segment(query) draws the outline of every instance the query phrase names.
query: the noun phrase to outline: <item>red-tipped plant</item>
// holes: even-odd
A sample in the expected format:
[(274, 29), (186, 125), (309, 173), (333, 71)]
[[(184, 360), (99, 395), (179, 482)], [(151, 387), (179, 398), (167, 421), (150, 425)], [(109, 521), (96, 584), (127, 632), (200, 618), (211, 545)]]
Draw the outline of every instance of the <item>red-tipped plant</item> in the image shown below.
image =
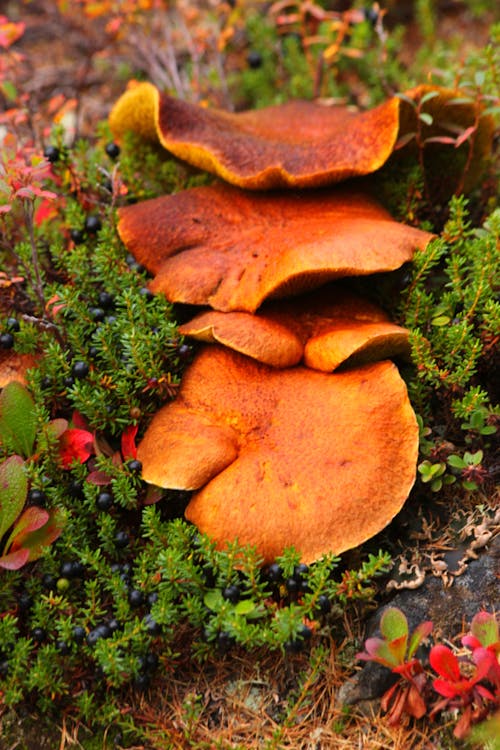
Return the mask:
[(433, 689), (444, 698), (438, 701), (432, 711), (431, 716), (443, 710), (464, 709), (454, 729), (454, 736), (460, 739), (464, 738), (469, 732), (471, 724), (484, 719), (488, 714), (492, 706), (498, 703), (498, 699), (481, 681), (486, 680), (497, 662), (493, 652), (481, 646), (474, 649), (470, 657), (458, 657), (451, 649), (444, 645), (439, 644), (432, 647), (429, 658), (432, 667), (440, 676), (433, 680)]
[(406, 616), (398, 608), (390, 607), (383, 612), (380, 624), (381, 638), (376, 637), (367, 639), (365, 643), (365, 651), (356, 655), (358, 659), (377, 662), (387, 667), (401, 677), (382, 697), (381, 706), (388, 714), (389, 723), (398, 724), (403, 713), (420, 719), (426, 712), (426, 705), (423, 695), (427, 681), (421, 662), (414, 655), (422, 642), (431, 633), (433, 625), (429, 620), (418, 625), (410, 635)]

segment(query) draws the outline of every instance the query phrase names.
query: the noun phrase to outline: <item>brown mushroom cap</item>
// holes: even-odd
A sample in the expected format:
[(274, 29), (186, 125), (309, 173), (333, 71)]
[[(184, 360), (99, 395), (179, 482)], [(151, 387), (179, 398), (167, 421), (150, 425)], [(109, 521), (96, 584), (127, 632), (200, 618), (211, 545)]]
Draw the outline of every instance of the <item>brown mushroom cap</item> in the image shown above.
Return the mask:
[(13, 381), (17, 381), (26, 385), (26, 373), (28, 369), (36, 366), (38, 362), (37, 357), (31, 354), (22, 354), (9, 350), (0, 353), (0, 389), (4, 387), (9, 383)]
[(304, 363), (313, 369), (332, 371), (347, 360), (351, 365), (398, 356), (408, 356), (410, 351), (408, 330), (394, 324), (382, 309), (365, 299), (348, 291), (338, 282), (290, 300), (266, 303), (255, 313), (208, 311), (202, 312), (193, 319), (179, 327), (180, 334), (210, 343), (217, 342), (270, 366), (281, 368), (294, 366), (304, 357)]
[[(396, 95), (369, 111), (359, 112), (340, 106), (329, 106), (309, 101), (294, 101), (261, 109), (237, 113), (205, 108), (162, 94), (151, 83), (141, 83), (126, 91), (113, 107), (109, 119), (111, 129), (117, 140), (128, 130), (134, 131), (146, 138), (161, 143), (170, 153), (192, 165), (217, 175), (229, 183), (248, 189), (266, 190), (281, 187), (319, 187), (355, 176), (371, 174), (384, 164), (402, 139), (419, 129), (427, 152), (430, 138), (456, 136), (468, 128), (478, 126), (471, 140), (473, 151), (467, 171), (465, 189), (472, 187), (483, 169), (485, 159), (491, 152), (494, 125), (492, 117), (483, 115), (480, 105), (461, 91), (426, 85), (418, 86), (405, 92), (402, 99)], [(458, 163), (456, 169), (461, 170), (463, 165), (453, 146), (433, 143), (431, 153), (436, 148), (446, 154), (448, 184), (454, 161)], [(430, 93), (436, 94), (422, 109), (434, 118), (430, 125), (418, 119), (413, 103)], [(425, 162), (432, 173), (433, 157)], [(461, 148), (469, 148), (466, 142)]]
[[(418, 445), (418, 427), (404, 383), (393, 363), (385, 361), (342, 373), (325, 374), (300, 367), (277, 371), (217, 345), (205, 347), (186, 371), (177, 400), (163, 407), (152, 421), (138, 449), (145, 481), (161, 486), (192, 487), (191, 477), (184, 485), (174, 479), (185, 471), (186, 458), (206, 467), (200, 483), (207, 482), (191, 499), (185, 516), (216, 541), (219, 549), (232, 540), (255, 546), (265, 562), (270, 562), (292, 544), (309, 563), (327, 553), (338, 554), (363, 542), (383, 529), (401, 508), (415, 480)], [(224, 436), (214, 451), (211, 443), (213, 434)], [(196, 450), (189, 447), (195, 439)]]
[(371, 173), (380, 167), (392, 152), (398, 133), (400, 100), (393, 98), (371, 110), (360, 113), (341, 106), (332, 107), (306, 101), (294, 101), (261, 109), (236, 113), (204, 108), (160, 93), (152, 84), (144, 83), (127, 90), (116, 103), (109, 116), (110, 129), (118, 140), (126, 130), (132, 130), (151, 140), (157, 140), (173, 155), (199, 168), (215, 174), (232, 184), (249, 189), (270, 189), (283, 186), (308, 187), (330, 184), (353, 176)]
[(371, 197), (358, 191), (334, 188), (326, 190), (275, 194), (250, 193), (225, 185), (189, 189), (176, 194), (145, 201), (119, 209), (118, 231), (124, 243), (137, 260), (157, 276), (150, 284), (151, 291), (164, 293), (170, 301), (209, 306), (217, 310), (254, 312), (267, 297), (295, 294), (322, 285), (335, 278), (393, 270), (411, 260), (416, 249), (425, 247), (433, 235), (393, 220), (389, 213)]

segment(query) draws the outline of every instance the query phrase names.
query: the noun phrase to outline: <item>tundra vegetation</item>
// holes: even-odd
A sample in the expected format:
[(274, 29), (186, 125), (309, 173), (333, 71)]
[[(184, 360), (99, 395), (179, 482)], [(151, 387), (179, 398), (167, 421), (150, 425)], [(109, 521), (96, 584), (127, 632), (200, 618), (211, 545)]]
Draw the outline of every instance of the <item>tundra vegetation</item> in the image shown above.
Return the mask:
[[(464, 1), (453, 20), (433, 2), (417, 2), (402, 18), (396, 4), (293, 2), (205, 2), (10, 2), (0, 21), (0, 160), (0, 727), (7, 748), (254, 748), (359, 747), (421, 748), (495, 747), (500, 697), (498, 616), (491, 601), (457, 632), (437, 633), (428, 620), (411, 631), (405, 615), (394, 606), (384, 610), (379, 635), (366, 638), (366, 625), (376, 606), (390, 602), (392, 589), (416, 586), (416, 576), (440, 575), (446, 587), (492, 544), (499, 528), (498, 460), (499, 216), (498, 199), (499, 23), (480, 0)], [(392, 670), (395, 680), (367, 719), (357, 708), (339, 705), (338, 690), (368, 660)], [(256, 445), (263, 453), (269, 481), (254, 484)], [(272, 262), (274, 278), (257, 266), (277, 246), (290, 251)], [(330, 403), (338, 403), (338, 435), (328, 441)], [(459, 568), (448, 568), (442, 550), (463, 551)], [(290, 493), (300, 486), (300, 513), (291, 510)], [(32, 84), (41, 62), (49, 83)], [(358, 451), (361, 431), (370, 450)], [(231, 150), (243, 142), (244, 160)], [(246, 275), (255, 285), (233, 284)]]

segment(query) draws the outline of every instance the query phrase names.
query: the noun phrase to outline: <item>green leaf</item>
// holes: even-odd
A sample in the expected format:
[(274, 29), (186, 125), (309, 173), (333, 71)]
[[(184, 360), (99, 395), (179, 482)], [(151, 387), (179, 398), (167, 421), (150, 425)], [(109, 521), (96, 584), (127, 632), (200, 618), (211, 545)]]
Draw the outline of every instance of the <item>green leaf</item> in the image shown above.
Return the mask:
[(380, 629), (383, 636), (390, 641), (403, 637), (408, 638), (408, 623), (406, 617), (402, 611), (395, 607), (389, 607), (383, 613), (380, 624)]
[(427, 125), (430, 126), (433, 122), (433, 118), (431, 114), (423, 112), (419, 114), (419, 119)]
[(441, 327), (448, 325), (450, 321), (451, 320), (449, 316), (444, 315), (440, 315), (435, 318), (432, 319), (432, 325), (436, 326)]
[(26, 474), (24, 470), (24, 460), (19, 456), (11, 456), (0, 464), (0, 540), (12, 525), (21, 512), (25, 504), (27, 495), (28, 484)]
[(499, 640), (499, 627), (495, 615), (485, 611), (481, 611), (475, 615), (471, 623), (471, 632), (481, 643), (486, 648), (491, 645), (496, 644)]
[(414, 654), (421, 643), (431, 632), (433, 628), (433, 625), (432, 621), (426, 621), (419, 624), (412, 633), (409, 641), (408, 650), (408, 657), (411, 658)]
[(14, 84), (10, 81), (2, 81), (0, 84), (0, 89), (6, 98), (6, 99), (12, 101), (10, 102), (15, 102), (18, 96), (18, 92)]
[(234, 607), (234, 613), (241, 615), (246, 615), (252, 612), (255, 608), (255, 603), (251, 600), (240, 600)]
[(15, 452), (27, 458), (32, 455), (36, 434), (36, 427), (35, 408), (33, 400), (26, 388), (17, 381), (12, 381), (0, 392), (0, 441), (9, 443), (13, 448)]
[(463, 459), (459, 456), (455, 454), (451, 454), (453, 455), (448, 456), (447, 461), (448, 465), (454, 468), (461, 469), (465, 468), (465, 463)]
[(429, 91), (431, 92), (427, 92), (424, 96), (422, 96), (419, 103), (421, 105), (430, 100), (440, 95), (438, 91)]
[(218, 589), (213, 589), (206, 592), (203, 600), (206, 607), (212, 611), (216, 611), (220, 608), (224, 601), (221, 591)]

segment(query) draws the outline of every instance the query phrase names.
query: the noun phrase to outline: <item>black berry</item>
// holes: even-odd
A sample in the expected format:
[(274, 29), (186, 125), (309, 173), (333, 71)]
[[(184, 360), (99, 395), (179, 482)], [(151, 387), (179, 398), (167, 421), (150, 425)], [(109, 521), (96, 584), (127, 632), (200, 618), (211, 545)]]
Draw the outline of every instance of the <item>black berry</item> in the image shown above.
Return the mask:
[(5, 349), (11, 349), (14, 344), (14, 337), (10, 332), (5, 332), (0, 335), (0, 348)]
[(103, 308), (99, 307), (95, 307), (90, 309), (90, 312), (89, 310), (91, 316), (94, 321), (99, 322), (103, 321), (106, 315), (105, 311)]
[(139, 673), (134, 679), (134, 685), (136, 689), (141, 691), (146, 690), (150, 683), (150, 676), (145, 673)]
[(113, 159), (117, 158), (119, 156), (120, 152), (120, 147), (114, 142), (109, 142), (105, 147), (105, 151), (108, 156)]
[(100, 231), (102, 227), (102, 223), (100, 218), (95, 215), (91, 215), (86, 218), (85, 223), (85, 227), (86, 231), (90, 234), (94, 234)]
[(191, 348), (190, 346), (186, 344), (182, 344), (179, 348), (177, 353), (179, 357), (182, 361), (186, 361), (190, 357), (191, 353)]
[(86, 641), (89, 646), (95, 645), (96, 642), (100, 639), (109, 637), (112, 634), (108, 626), (103, 624), (97, 626), (87, 634)]
[(81, 244), (84, 240), (84, 233), (82, 230), (78, 229), (71, 229), (70, 232), (70, 236), (73, 242), (77, 245), (77, 244)]
[(307, 574), (309, 570), (309, 568), (306, 564), (302, 563), (300, 563), (294, 567), (293, 577), (297, 579), (298, 581), (303, 576)]
[(86, 631), (83, 627), (79, 626), (75, 626), (72, 632), (73, 638), (76, 643), (82, 643), (84, 640), (86, 636)]
[(143, 622), (148, 633), (152, 635), (158, 635), (161, 631), (161, 627), (154, 618), (150, 615), (152, 614), (148, 614), (144, 617)]
[(50, 145), (44, 149), (44, 156), (50, 163), (54, 163), (58, 161), (60, 157), (60, 152), (58, 148), (54, 146)]
[(112, 295), (105, 291), (99, 292), (98, 300), (99, 306), (105, 309), (111, 309), (114, 305), (114, 299)]
[(39, 627), (37, 627), (32, 630), (31, 635), (31, 636), (36, 643), (42, 643), (46, 638), (46, 632), (43, 628)]
[(234, 604), (238, 602), (240, 598), (240, 588), (236, 585), (233, 584), (223, 589), (222, 594), (223, 598), (229, 601)]
[(250, 50), (247, 55), (247, 62), (248, 66), (252, 69), (257, 69), (261, 67), (263, 61), (262, 56), (257, 50)]
[(221, 653), (225, 653), (230, 650), (233, 645), (234, 645), (235, 641), (234, 637), (230, 634), (224, 631), (218, 632), (217, 640), (217, 644), (218, 648)]
[(145, 669), (149, 671), (155, 671), (158, 666), (159, 662), (159, 658), (157, 654), (153, 652), (148, 652), (145, 656)]
[(140, 295), (144, 297), (145, 299), (149, 300), (153, 299), (154, 296), (152, 292), (146, 287), (142, 287), (139, 291)]
[(30, 594), (26, 592), (22, 592), (18, 598), (18, 608), (20, 613), (24, 613), (28, 612), (31, 608), (33, 604), (33, 598)]
[(115, 536), (115, 545), (119, 548), (124, 548), (128, 546), (129, 542), (129, 536), (127, 532), (125, 531), (118, 531)]
[(56, 579), (53, 575), (49, 574), (44, 574), (42, 578), (42, 585), (45, 589), (50, 590), (55, 590), (56, 584), (57, 583)]
[(282, 569), (278, 563), (272, 563), (267, 570), (267, 576), (270, 581), (276, 583), (280, 582), (282, 579)]
[(142, 468), (142, 464), (139, 460), (135, 459), (133, 459), (127, 462), (127, 466), (130, 472), (137, 473), (141, 472)]
[(63, 640), (61, 639), (56, 641), (55, 645), (58, 651), (62, 654), (68, 654), (70, 650), (68, 644)]
[(113, 497), (110, 493), (106, 492), (101, 492), (98, 496), (96, 502), (97, 508), (102, 511), (106, 511), (110, 509), (113, 503)]
[(320, 595), (318, 598), (318, 604), (320, 611), (324, 614), (328, 614), (331, 610), (331, 603), (329, 598), (325, 595)]
[(17, 332), (20, 330), (20, 324), (17, 318), (13, 317), (9, 317), (6, 321), (6, 326), (10, 331)]
[(72, 370), (72, 374), (74, 378), (81, 379), (85, 378), (89, 372), (89, 366), (86, 362), (82, 361), (76, 361), (73, 365)]
[(149, 606), (150, 606), (157, 602), (159, 598), (159, 596), (157, 592), (152, 592), (148, 594), (147, 598), (147, 602)]
[(69, 485), (68, 489), (71, 496), (75, 498), (79, 498), (83, 497), (83, 487), (82, 483), (75, 479), (72, 479)]
[(137, 607), (141, 606), (144, 602), (144, 595), (142, 591), (137, 589), (133, 589), (129, 592), (128, 599), (129, 603), (131, 607)]
[(146, 270), (144, 266), (136, 261), (133, 255), (129, 254), (128, 254), (126, 258), (126, 262), (130, 270), (136, 271), (138, 273), (142, 273)]
[(45, 494), (42, 490), (36, 489), (31, 489), (28, 494), (27, 498), (29, 503), (33, 505), (41, 506), (45, 505), (47, 498)]

